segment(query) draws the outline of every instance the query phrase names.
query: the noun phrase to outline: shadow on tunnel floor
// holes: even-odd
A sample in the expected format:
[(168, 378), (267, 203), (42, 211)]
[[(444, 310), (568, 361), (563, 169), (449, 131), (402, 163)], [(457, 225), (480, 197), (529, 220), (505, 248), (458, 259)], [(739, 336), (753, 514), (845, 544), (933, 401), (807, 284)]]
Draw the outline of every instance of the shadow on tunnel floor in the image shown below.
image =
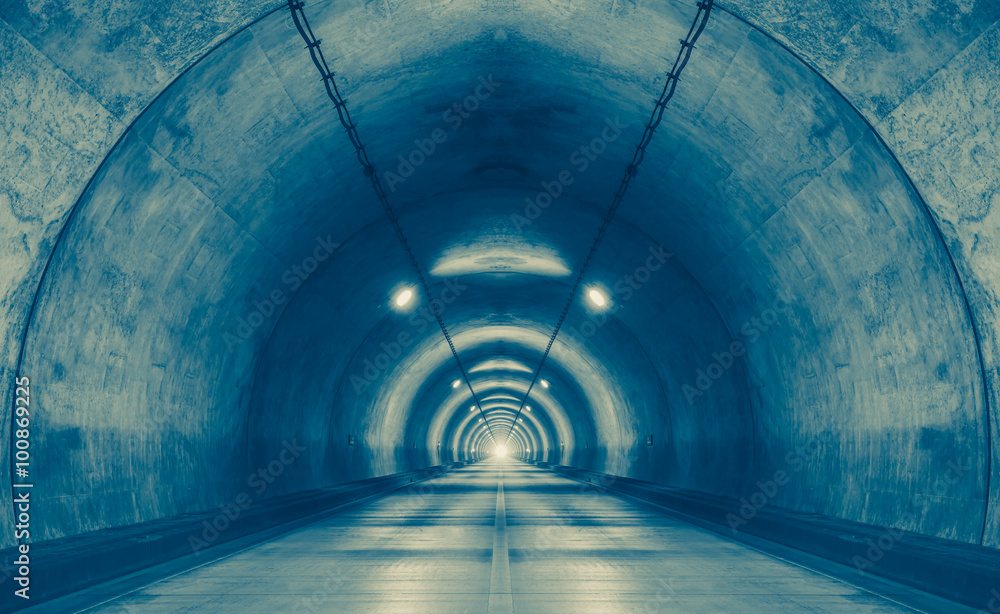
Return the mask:
[[(670, 515), (734, 541), (789, 560), (880, 594), (894, 591), (894, 584), (911, 587), (945, 601), (935, 604), (943, 612), (968, 611), (958, 603), (982, 613), (1000, 611), (1000, 550), (894, 529), (798, 512), (769, 505), (756, 508), (748, 519), (742, 500), (667, 487), (649, 482), (571, 467), (536, 463), (540, 467), (584, 484), (583, 489), (618, 496)], [(927, 600), (921, 596), (911, 606), (927, 612)]]
[[(222, 507), (202, 512), (91, 532), (32, 544), (32, 600), (13, 599), (12, 578), (8, 573), (0, 582), (0, 613), (24, 610), (44, 611), (45, 603), (106, 582), (115, 582), (127, 587), (135, 582), (130, 576), (164, 564), (169, 568), (157, 571), (160, 576), (205, 564), (315, 521), (327, 515), (339, 513), (400, 490), (440, 477), (466, 464), (454, 463), (342, 484), (336, 486), (261, 500), (228, 513)], [(18, 553), (13, 548), (0, 551), (0, 561), (16, 561)], [(446, 485), (445, 488), (468, 489), (460, 485)], [(89, 599), (81, 597), (80, 605)]]

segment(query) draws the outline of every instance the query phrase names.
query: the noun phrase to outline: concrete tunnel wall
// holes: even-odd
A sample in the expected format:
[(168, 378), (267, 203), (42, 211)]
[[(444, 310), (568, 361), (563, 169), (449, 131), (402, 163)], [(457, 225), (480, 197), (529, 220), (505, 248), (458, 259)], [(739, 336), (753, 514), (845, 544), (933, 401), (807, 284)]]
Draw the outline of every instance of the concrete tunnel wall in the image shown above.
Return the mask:
[[(789, 508), (997, 547), (996, 320), (990, 206), (996, 201), (996, 115), (979, 110), (996, 93), (997, 6), (927, 2), (890, 15), (876, 4), (723, 4), (700, 45), (615, 226), (586, 277), (613, 296), (614, 311), (605, 321), (576, 304), (544, 374), (553, 387), (532, 400), (538, 420), (521, 428), (546, 445), (544, 460), (736, 497), (746, 496), (797, 453), (803, 464), (773, 503)], [(462, 419), (470, 400), (449, 386), (457, 375), (433, 322), (422, 329), (389, 307), (393, 291), (414, 279), (359, 170), (300, 40), (273, 4), (200, 6), (176, 4), (89, 12), (66, 6), (6, 4), (0, 13), (7, 144), (4, 165), (4, 393), (11, 393), (14, 372), (32, 377), (38, 540), (211, 508), (246, 488), (246, 476), (295, 439), (307, 449), (266, 496), (464, 459), (478, 423)], [(522, 395), (547, 335), (634, 144), (693, 10), (679, 3), (452, 2), (435, 4), (317, 3), (306, 10), (330, 54), (376, 166), (388, 170), (437, 128), (449, 137), (391, 194), (438, 297), (452, 279), (466, 287), (443, 314), (468, 365), (488, 365), (471, 378), (483, 395)], [(572, 154), (602, 133), (616, 137), (538, 218), (523, 224), (524, 202), (576, 161)], [(414, 338), (368, 386), (355, 387), (351, 379), (404, 331)], [(618, 285), (661, 246), (672, 256), (633, 293)], [(495, 84), (457, 129), (441, 113), (476, 92), (482, 81)], [(735, 341), (747, 351), (701, 390), (699, 379)], [(940, 488), (949, 461), (968, 468), (959, 480)], [(309, 276), (297, 272), (316, 255), (323, 261)], [(10, 515), (4, 514), (3, 546), (11, 545)], [(487, 368), (499, 356), (509, 361), (505, 370)], [(277, 290), (281, 304), (262, 308)]]

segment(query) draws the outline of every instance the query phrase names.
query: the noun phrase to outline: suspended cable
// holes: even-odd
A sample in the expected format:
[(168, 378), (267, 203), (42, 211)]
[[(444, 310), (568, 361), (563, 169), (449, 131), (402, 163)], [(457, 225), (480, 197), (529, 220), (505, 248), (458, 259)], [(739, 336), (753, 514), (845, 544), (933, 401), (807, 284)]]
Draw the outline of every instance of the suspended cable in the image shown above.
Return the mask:
[[(680, 41), (681, 47), (659, 97), (656, 101), (649, 121), (637, 146), (632, 159), (626, 169), (623, 177), (572, 286), (568, 297), (548, 342), (542, 357), (515, 416), (515, 422), (522, 412), (546, 362), (552, 347), (572, 305), (587, 269), (605, 233), (622, 202), (632, 180), (637, 174), (639, 166), (645, 158), (647, 148), (651, 142), (655, 131), (661, 122), (666, 106), (673, 96), (681, 73), (687, 65), (696, 43), (707, 25), (713, 5), (713, 0), (705, 0), (697, 3), (697, 13), (685, 38)], [(514, 426), (510, 427), (505, 438), (505, 443), (509, 438)]]
[(396, 213), (388, 199), (374, 166), (371, 162), (358, 132), (356, 123), (352, 120), (344, 99), (340, 93), (335, 80), (335, 74), (329, 67), (321, 48), (321, 41), (317, 39), (304, 13), (304, 3), (300, 0), (289, 0), (288, 4), (295, 26), (305, 43), (313, 62), (318, 70), (328, 96), (334, 104), (340, 121), (347, 133), (363, 171), (406, 253), (419, 281), (420, 286), (430, 305), (433, 314), (449, 347), (463, 379), (471, 394), (474, 402), (487, 426), (492, 440), (496, 441), (493, 431), (461, 361), (449, 332), (443, 320), (438, 302), (433, 299), (429, 285), (406, 236)]

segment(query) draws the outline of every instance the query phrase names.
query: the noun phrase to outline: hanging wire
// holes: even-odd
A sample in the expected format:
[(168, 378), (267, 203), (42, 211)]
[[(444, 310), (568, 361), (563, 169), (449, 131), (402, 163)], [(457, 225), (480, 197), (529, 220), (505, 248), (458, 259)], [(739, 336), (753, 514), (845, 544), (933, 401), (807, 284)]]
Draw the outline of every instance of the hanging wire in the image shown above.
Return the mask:
[[(603, 219), (592, 244), (576, 277), (556, 325), (548, 340), (547, 346), (515, 416), (514, 424), (522, 412), (546, 362), (552, 347), (562, 327), (575, 298), (587, 269), (605, 233), (620, 207), (631, 182), (637, 174), (639, 165), (644, 161), (647, 149), (652, 140), (655, 131), (661, 123), (666, 106), (674, 95), (681, 73), (687, 65), (696, 43), (707, 25), (713, 5), (713, 0), (705, 0), (697, 3), (697, 13), (685, 38), (680, 41), (681, 47), (659, 97), (655, 102), (649, 122), (645, 125), (645, 129), (611, 203)], [(509, 439), (514, 427), (512, 424), (506, 435), (505, 442)]]
[[(288, 5), (295, 24), (323, 81), (328, 97), (333, 101), (340, 121), (348, 135), (362, 169), (409, 259), (417, 276), (421, 288), (431, 306), (432, 312), (447, 342), (455, 362), (493, 441), (498, 443), (458, 354), (437, 302), (433, 300), (426, 277), (415, 256), (397, 215), (389, 200), (352, 119), (321, 48), (321, 42), (312, 31), (304, 12), (304, 3), (300, 0), (289, 0)], [(697, 13), (685, 38), (680, 41), (681, 47), (660, 94), (655, 102), (651, 116), (616, 192), (574, 281), (567, 299), (547, 343), (546, 348), (505, 438), (505, 445), (537, 381), (576, 296), (585, 274), (597, 249), (623, 201), (631, 182), (645, 158), (646, 152), (656, 130), (660, 125), (666, 106), (674, 95), (681, 73), (687, 65), (696, 43), (708, 23), (714, 0), (704, 0), (697, 3)]]
[(450, 349), (463, 380), (471, 393), (474, 402), (489, 431), (491, 439), (496, 442), (495, 436), (458, 354), (451, 336), (441, 314), (438, 302), (433, 299), (426, 277), (412, 249), (396, 213), (389, 200), (357, 130), (357, 125), (352, 119), (345, 102), (336, 84), (334, 72), (330, 70), (321, 48), (321, 41), (314, 34), (304, 12), (304, 2), (300, 0), (289, 0), (288, 4), (295, 26), (305, 43), (313, 62), (318, 70), (328, 96), (334, 104), (340, 121), (348, 135), (364, 174), (368, 179), (376, 197), (407, 255), (418, 279), (421, 288), (429, 303), (433, 314)]

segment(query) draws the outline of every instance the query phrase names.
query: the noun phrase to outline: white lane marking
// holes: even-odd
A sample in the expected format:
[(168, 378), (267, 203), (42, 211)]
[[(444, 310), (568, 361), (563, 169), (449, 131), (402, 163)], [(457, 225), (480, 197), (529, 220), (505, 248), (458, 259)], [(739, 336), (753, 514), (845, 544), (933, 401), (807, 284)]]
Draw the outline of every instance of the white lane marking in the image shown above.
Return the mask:
[(488, 614), (513, 614), (512, 593), (509, 560), (507, 529), (504, 497), (502, 465), (499, 470), (493, 550), (492, 566), (488, 607)]

